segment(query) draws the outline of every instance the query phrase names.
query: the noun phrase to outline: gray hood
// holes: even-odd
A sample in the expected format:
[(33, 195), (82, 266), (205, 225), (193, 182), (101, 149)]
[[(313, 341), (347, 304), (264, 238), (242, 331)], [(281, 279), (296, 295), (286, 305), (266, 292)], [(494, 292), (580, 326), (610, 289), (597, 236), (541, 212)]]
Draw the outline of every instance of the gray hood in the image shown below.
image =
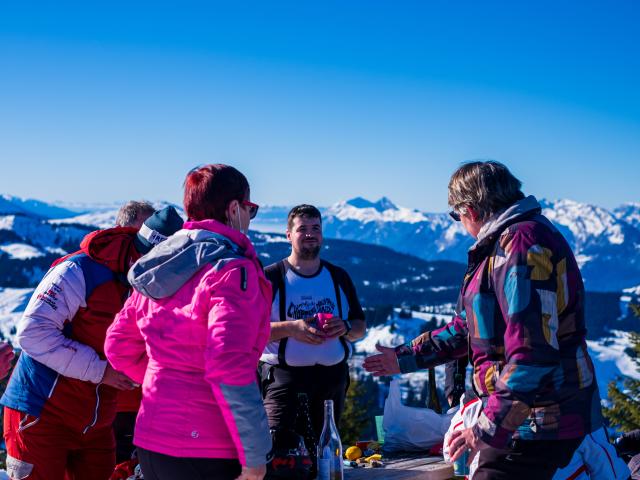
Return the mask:
[(477, 240), (470, 250), (473, 249), (485, 239), (504, 230), (507, 226), (516, 222), (521, 217), (534, 213), (541, 213), (541, 207), (535, 196), (528, 196), (523, 199), (518, 201), (509, 207), (496, 213), (487, 220), (479, 231)]
[(238, 246), (222, 235), (206, 230), (187, 230), (183, 229), (152, 249), (149, 253), (140, 258), (131, 268), (127, 277), (132, 287), (146, 297), (153, 299), (160, 299), (172, 296), (194, 275), (204, 266), (212, 264), (219, 269), (229, 262), (238, 258), (244, 258), (243, 252)]

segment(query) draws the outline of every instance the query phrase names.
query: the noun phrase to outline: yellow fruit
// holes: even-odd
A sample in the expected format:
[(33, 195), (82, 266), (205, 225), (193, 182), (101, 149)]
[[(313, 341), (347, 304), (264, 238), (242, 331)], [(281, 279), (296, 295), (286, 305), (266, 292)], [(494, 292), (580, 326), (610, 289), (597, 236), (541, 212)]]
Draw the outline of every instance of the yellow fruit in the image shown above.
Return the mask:
[(354, 461), (361, 457), (362, 457), (362, 452), (360, 448), (356, 446), (350, 446), (345, 452), (345, 458), (349, 460)]
[(367, 463), (368, 462), (377, 461), (381, 461), (382, 457), (380, 454), (375, 454), (366, 458)]

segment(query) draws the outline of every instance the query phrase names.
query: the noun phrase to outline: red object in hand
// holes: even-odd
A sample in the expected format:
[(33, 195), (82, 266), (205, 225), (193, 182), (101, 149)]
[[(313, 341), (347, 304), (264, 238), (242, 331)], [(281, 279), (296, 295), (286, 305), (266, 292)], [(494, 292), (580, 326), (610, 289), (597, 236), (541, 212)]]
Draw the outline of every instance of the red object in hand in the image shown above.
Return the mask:
[(330, 313), (318, 313), (317, 315), (316, 313), (317, 323), (319, 328), (322, 329), (326, 322), (334, 316)]

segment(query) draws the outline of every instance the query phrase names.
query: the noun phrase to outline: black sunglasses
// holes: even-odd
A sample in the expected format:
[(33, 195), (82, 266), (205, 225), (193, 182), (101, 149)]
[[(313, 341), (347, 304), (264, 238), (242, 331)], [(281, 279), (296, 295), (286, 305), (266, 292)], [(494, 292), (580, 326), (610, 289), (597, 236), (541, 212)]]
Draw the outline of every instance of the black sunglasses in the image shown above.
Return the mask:
[(245, 206), (249, 207), (249, 211), (250, 219), (254, 219), (257, 214), (259, 209), (259, 205), (249, 201), (245, 200), (244, 199), (241, 203)]
[(448, 212), (449, 215), (453, 220), (457, 222), (461, 221), (461, 218), (459, 213), (454, 210), (452, 210)]

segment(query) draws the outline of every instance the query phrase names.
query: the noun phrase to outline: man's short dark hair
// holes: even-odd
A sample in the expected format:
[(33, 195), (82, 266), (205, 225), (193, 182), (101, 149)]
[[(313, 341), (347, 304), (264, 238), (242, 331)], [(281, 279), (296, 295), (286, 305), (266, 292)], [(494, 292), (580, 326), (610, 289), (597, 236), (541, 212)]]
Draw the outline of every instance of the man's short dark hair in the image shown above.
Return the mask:
[(288, 230), (292, 229), (294, 219), (298, 217), (317, 218), (322, 222), (322, 217), (320, 211), (314, 206), (306, 204), (302, 204), (296, 206), (291, 209), (288, 215), (287, 226)]

